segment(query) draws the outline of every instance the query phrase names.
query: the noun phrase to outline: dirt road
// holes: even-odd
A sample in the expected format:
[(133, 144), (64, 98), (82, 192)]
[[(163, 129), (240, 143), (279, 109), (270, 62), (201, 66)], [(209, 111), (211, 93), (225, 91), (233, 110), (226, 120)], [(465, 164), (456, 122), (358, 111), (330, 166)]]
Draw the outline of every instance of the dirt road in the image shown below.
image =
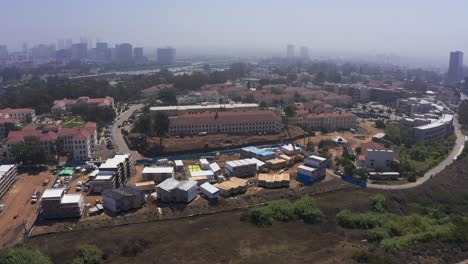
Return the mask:
[(2, 201), (5, 205), (5, 210), (0, 213), (0, 243), (1, 247), (7, 247), (13, 245), (21, 240), (25, 229), (29, 229), (33, 224), (35, 222), (39, 207), (39, 203), (31, 204), (31, 197), (34, 191), (38, 188), (42, 196), (42, 194), (46, 187), (41, 185), (45, 178), (49, 178), (50, 180), (49, 185), (53, 185), (54, 176), (47, 171), (33, 176), (23, 174), (17, 175), (17, 180), (16, 182), (3, 198)]

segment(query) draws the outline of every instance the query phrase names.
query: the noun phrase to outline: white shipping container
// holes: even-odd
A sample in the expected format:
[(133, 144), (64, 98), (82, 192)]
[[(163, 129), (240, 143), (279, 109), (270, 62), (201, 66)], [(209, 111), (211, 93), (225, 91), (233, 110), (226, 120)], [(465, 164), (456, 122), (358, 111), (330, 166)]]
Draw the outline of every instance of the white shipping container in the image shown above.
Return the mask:
[(317, 156), (312, 155), (312, 156), (307, 157), (304, 162), (305, 165), (308, 166), (316, 168), (325, 166), (328, 159)]
[(297, 168), (297, 173), (298, 173), (309, 176), (313, 176), (316, 169), (314, 168), (302, 165)]

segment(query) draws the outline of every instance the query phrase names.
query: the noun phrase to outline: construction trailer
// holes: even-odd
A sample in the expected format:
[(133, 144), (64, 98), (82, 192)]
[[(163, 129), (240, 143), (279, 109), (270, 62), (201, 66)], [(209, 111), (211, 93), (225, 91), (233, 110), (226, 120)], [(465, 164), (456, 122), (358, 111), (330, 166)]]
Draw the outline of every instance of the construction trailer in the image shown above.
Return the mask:
[(279, 155), (278, 154), (278, 158), (286, 161), (286, 166), (293, 166), (295, 162), (293, 157), (283, 154)]
[(229, 177), (243, 177), (241, 178), (249, 177), (253, 177), (256, 175), (257, 171), (257, 164), (249, 159), (245, 159), (241, 160), (229, 161), (225, 163), (225, 175)]
[(257, 152), (261, 150), (254, 146), (249, 146), (247, 147), (241, 148), (240, 153), (240, 158), (243, 159), (250, 158), (254, 158)]
[(215, 162), (211, 163), (210, 162), (209, 166), (211, 170), (214, 174), (214, 176), (217, 176), (218, 174), (221, 170), (220, 166)]
[(184, 170), (184, 164), (182, 160), (176, 160), (174, 161), (175, 169), (178, 172), (180, 172)]
[(328, 165), (328, 160), (325, 158), (318, 156), (312, 155), (304, 159), (304, 165), (314, 168), (326, 168)]
[(102, 193), (104, 190), (109, 189), (113, 189), (118, 188), (119, 184), (119, 180), (117, 176), (117, 172), (115, 171), (98, 171), (90, 181), (91, 191), (95, 193)]
[(234, 195), (240, 193), (246, 192), (248, 188), (248, 182), (247, 180), (235, 177), (231, 177), (230, 179), (216, 185), (215, 186), (220, 190), (220, 194), (226, 197), (232, 195)]
[(260, 171), (268, 170), (268, 167), (266, 163), (258, 159), (254, 158), (250, 158), (249, 161), (255, 163), (256, 163), (257, 167), (257, 171), (258, 171), (262, 172)]
[(313, 168), (308, 166), (302, 165), (297, 168), (297, 170), (296, 179), (300, 182), (304, 183), (305, 184), (310, 184), (314, 182), (318, 181), (326, 177), (326, 169), (325, 167), (321, 168)]
[(207, 159), (200, 159), (199, 162), (200, 166), (202, 169), (203, 170), (210, 170), (209, 163)]
[(1, 165), (0, 168), (0, 199), (3, 197), (15, 182), (16, 180), (17, 171), (17, 167), (14, 165)]
[(130, 185), (125, 185), (117, 189), (110, 189), (103, 191), (103, 205), (106, 210), (110, 212), (115, 214), (139, 208), (145, 203), (145, 193), (141, 190), (134, 186)]
[(199, 187), (202, 194), (206, 196), (206, 197), (210, 199), (215, 199), (219, 197), (220, 191), (217, 187), (214, 186), (209, 183), (205, 183), (201, 185)]
[(188, 203), (196, 197), (198, 189), (197, 182), (190, 180), (179, 181), (173, 178), (169, 178), (164, 181), (156, 186), (157, 198), (164, 202), (183, 202)]
[(287, 161), (283, 159), (276, 158), (271, 160), (266, 161), (270, 169), (275, 170), (279, 170), (285, 168), (287, 164)]
[(175, 173), (174, 171), (174, 167), (166, 166), (160, 166), (156, 167), (144, 167), (143, 171), (142, 172), (142, 181), (150, 181), (152, 180), (158, 183), (162, 182), (167, 179), (170, 178), (174, 178)]
[(273, 159), (275, 159), (276, 155), (276, 152), (271, 151), (266, 149), (262, 149), (256, 152), (254, 157), (260, 160), (265, 161)]
[(280, 151), (289, 156), (293, 156), (299, 154), (300, 152), (300, 148), (296, 147), (291, 144), (288, 144), (281, 146)]
[(257, 183), (259, 187), (270, 188), (276, 188), (289, 187), (290, 183), (290, 177), (289, 173), (283, 173), (279, 174), (259, 174), (258, 179), (258, 183)]
[(47, 219), (54, 219), (77, 218), (81, 218), (84, 208), (84, 197), (80, 194), (65, 194), (65, 188), (52, 188), (45, 190), (41, 198), (41, 205), (40, 212), (41, 216)]

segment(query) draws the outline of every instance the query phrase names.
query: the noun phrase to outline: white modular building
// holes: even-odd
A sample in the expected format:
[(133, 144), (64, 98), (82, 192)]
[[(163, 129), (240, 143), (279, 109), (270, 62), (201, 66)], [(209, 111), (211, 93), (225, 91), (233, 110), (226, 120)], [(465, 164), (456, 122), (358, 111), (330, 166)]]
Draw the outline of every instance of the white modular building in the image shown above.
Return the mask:
[(157, 198), (164, 202), (181, 202), (188, 203), (196, 197), (198, 189), (197, 182), (192, 180), (179, 181), (173, 178), (169, 178), (164, 181), (156, 186)]
[(1, 199), (11, 187), (13, 185), (16, 180), (16, 176), (17, 172), (16, 167), (15, 165), (1, 165), (0, 168), (0, 197)]
[(143, 191), (134, 186), (129, 185), (125, 185), (117, 189), (108, 189), (103, 192), (103, 205), (105, 209), (115, 214), (118, 213), (127, 211), (141, 207), (145, 202), (145, 195)]
[(204, 170), (210, 170), (209, 163), (207, 159), (200, 159), (199, 161), (200, 167)]
[(65, 188), (54, 188), (50, 189), (46, 189), (43, 194), (41, 198), (41, 207), (40, 212), (43, 217), (47, 219), (72, 218), (78, 218), (82, 215), (84, 208), (84, 197), (80, 194), (65, 194)]
[(144, 181), (148, 181), (152, 180), (159, 183), (169, 178), (174, 178), (174, 167), (166, 166), (159, 166), (157, 167), (146, 167), (143, 169), (142, 176), (142, 180)]
[(212, 185), (209, 183), (205, 183), (201, 185), (200, 188), (201, 193), (205, 195), (206, 197), (210, 199), (214, 199), (218, 197), (220, 193), (220, 190), (216, 187)]
[(257, 163), (252, 161), (249, 159), (245, 159), (241, 160), (229, 161), (225, 163), (225, 174), (230, 177), (252, 177), (256, 175), (257, 171)]

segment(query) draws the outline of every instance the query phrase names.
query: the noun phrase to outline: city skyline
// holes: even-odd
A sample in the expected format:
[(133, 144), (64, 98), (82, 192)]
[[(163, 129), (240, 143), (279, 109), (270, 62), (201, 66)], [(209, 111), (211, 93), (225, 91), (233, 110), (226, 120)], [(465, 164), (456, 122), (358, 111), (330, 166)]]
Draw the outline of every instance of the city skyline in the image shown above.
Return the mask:
[[(90, 1), (83, 1), (72, 3), (64, 3), (56, 0), (32, 1), (23, 0), (4, 4), (3, 8), (6, 12), (0, 18), (0, 22), (9, 26), (1, 29), (2, 42), (12, 50), (20, 50), (24, 41), (30, 44), (50, 43), (60, 39), (72, 38), (76, 41), (81, 35), (94, 42), (104, 38), (110, 43), (121, 43), (130, 42), (139, 47), (156, 47), (169, 46), (197, 49), (202, 48), (248, 49), (266, 52), (282, 51), (287, 43), (310, 47), (310, 54), (315, 51), (334, 52), (355, 52), (371, 54), (390, 53), (407, 56), (436, 58), (442, 62), (447, 60), (445, 54), (453, 50), (465, 50), (468, 45), (468, 36), (459, 33), (467, 31), (468, 26), (463, 20), (463, 10), (468, 10), (468, 3), (461, 1), (451, 1), (451, 7), (446, 9), (446, 3), (435, 1), (424, 1), (425, 9), (423, 14), (419, 9), (419, 4), (396, 1), (377, 2), (364, 0), (345, 3), (334, 1), (317, 1), (313, 3), (297, 0), (289, 2), (259, 0), (252, 3), (242, 0), (235, 3), (204, 0), (196, 3), (184, 1), (178, 3), (163, 1), (140, 1), (133, 3), (122, 1), (101, 1), (89, 6)], [(18, 13), (23, 13), (28, 19), (19, 19)], [(108, 12), (108, 8), (111, 3), (113, 12)], [(73, 12), (63, 12), (63, 10), (73, 10)], [(86, 12), (86, 20), (82, 15)], [(437, 19), (437, 24), (431, 23)]]

